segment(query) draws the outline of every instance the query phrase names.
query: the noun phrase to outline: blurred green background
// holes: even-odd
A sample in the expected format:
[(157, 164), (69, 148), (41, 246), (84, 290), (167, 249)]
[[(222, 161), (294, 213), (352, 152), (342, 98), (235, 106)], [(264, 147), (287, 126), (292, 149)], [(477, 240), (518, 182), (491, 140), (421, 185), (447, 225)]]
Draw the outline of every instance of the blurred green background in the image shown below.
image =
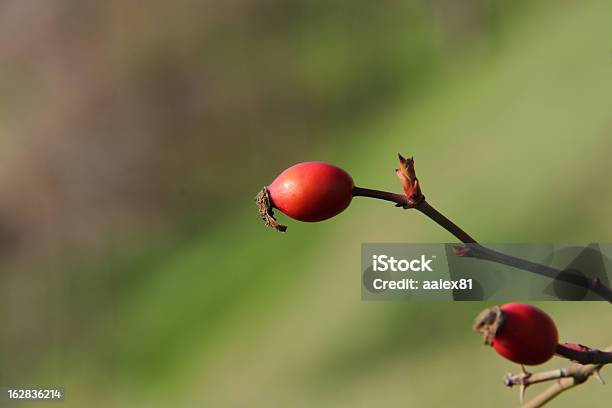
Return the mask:
[[(605, 1), (347, 1), (268, 0), (107, 2), (5, 0), (0, 6), (0, 386), (65, 386), (67, 407), (265, 406), (516, 407), (519, 393), (502, 386), (503, 373), (519, 369), (484, 347), (469, 326), (484, 303), (380, 303), (360, 301), (360, 246), (362, 242), (450, 242), (452, 237), (422, 215), (373, 200), (356, 199), (342, 215), (317, 225), (288, 221), (288, 234), (279, 234), (262, 226), (253, 202), (255, 193), (291, 163), (313, 160), (329, 161), (349, 171), (360, 186), (397, 191), (396, 152), (414, 155), (425, 194), (431, 203), (483, 242), (583, 242), (611, 240), (612, 108), (612, 3)], [(540, 303), (556, 319), (562, 339), (602, 347), (612, 342), (612, 319), (606, 303)], [(553, 406), (607, 406), (612, 390), (593, 381), (560, 397)], [(546, 367), (562, 367), (565, 363), (555, 358)]]

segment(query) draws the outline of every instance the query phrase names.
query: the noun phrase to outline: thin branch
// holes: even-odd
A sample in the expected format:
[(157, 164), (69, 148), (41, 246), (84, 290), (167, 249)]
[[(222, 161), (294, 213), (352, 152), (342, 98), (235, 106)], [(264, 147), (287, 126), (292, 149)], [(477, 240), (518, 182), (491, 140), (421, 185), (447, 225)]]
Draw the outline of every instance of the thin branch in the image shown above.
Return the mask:
[(558, 369), (537, 373), (522, 372), (518, 374), (513, 374), (509, 373), (505, 376), (504, 381), (505, 385), (509, 387), (518, 386), (522, 386), (526, 387), (535, 384), (562, 378), (571, 377), (574, 373), (576, 368), (580, 368), (581, 365), (575, 364), (567, 368)]
[(413, 158), (406, 159), (399, 154), (400, 168), (396, 172), (401, 181), (406, 195), (358, 187), (354, 187), (352, 196), (361, 196), (389, 201), (405, 209), (416, 209), (435, 222), (466, 245), (454, 247), (454, 252), (461, 257), (472, 257), (506, 265), (561, 281), (590, 290), (598, 295), (603, 299), (612, 302), (612, 290), (604, 285), (602, 281), (596, 277), (591, 278), (569, 273), (565, 273), (555, 268), (516, 257), (490, 249), (478, 244), (476, 240), (461, 228), (429, 204), (422, 193), (420, 184), (417, 178)]
[(397, 207), (401, 207), (405, 209), (416, 209), (424, 214), (453, 235), (460, 241), (464, 243), (476, 243), (475, 239), (428, 203), (424, 198), (420, 201), (416, 203), (412, 202), (406, 195), (371, 189), (358, 187), (354, 187), (353, 192), (353, 196), (359, 196), (373, 198), (387, 201), (395, 203)]
[[(582, 345), (558, 344), (556, 348), (556, 354), (576, 362), (584, 365), (591, 364), (605, 365), (606, 364), (612, 363), (612, 351), (605, 351), (590, 348)], [(612, 345), (607, 349), (612, 350)]]
[(592, 291), (607, 301), (612, 302), (612, 290), (604, 285), (600, 279), (565, 273), (558, 269), (499, 252), (485, 247), (477, 243), (475, 239), (428, 203), (424, 198), (419, 203), (410, 203), (409, 198), (405, 195), (385, 191), (356, 187), (353, 190), (353, 195), (378, 199), (395, 203), (399, 207), (410, 209), (416, 209), (431, 219), (466, 245), (454, 247), (454, 251), (458, 256), (476, 258), (502, 264), (520, 269), (575, 285)]
[(391, 202), (395, 203), (397, 207), (407, 208), (414, 208), (414, 205), (409, 204), (407, 195), (400, 194), (384, 191), (372, 189), (357, 187), (353, 187), (353, 196), (359, 196), (373, 198)]
[[(553, 384), (529, 401), (521, 406), (524, 408), (539, 408), (549, 402), (563, 392), (587, 381), (591, 376), (595, 376), (599, 381), (603, 383), (600, 375), (600, 371), (606, 363), (598, 364), (588, 364), (584, 365), (576, 363), (572, 363), (569, 367), (540, 373), (529, 373), (525, 372), (516, 375), (508, 374), (505, 379), (505, 384), (510, 387), (517, 385), (521, 387), (521, 394), (529, 386), (535, 384), (548, 381), (555, 381)], [(599, 353), (610, 354), (612, 351), (612, 344)], [(579, 350), (580, 354), (585, 350)]]
[(464, 257), (471, 257), (506, 265), (527, 271), (561, 281), (590, 290), (597, 294), (605, 300), (612, 302), (612, 290), (604, 285), (599, 278), (588, 278), (584, 276), (568, 273), (562, 273), (562, 271), (553, 267), (537, 263), (496, 251), (476, 243), (463, 246), (457, 246), (453, 248), (454, 252), (459, 256)]
[(476, 243), (476, 240), (467, 233), (461, 228), (454, 223), (430, 205), (427, 201), (423, 200), (420, 204), (415, 207), (418, 210), (434, 221), (445, 229), (453, 235), (463, 243)]

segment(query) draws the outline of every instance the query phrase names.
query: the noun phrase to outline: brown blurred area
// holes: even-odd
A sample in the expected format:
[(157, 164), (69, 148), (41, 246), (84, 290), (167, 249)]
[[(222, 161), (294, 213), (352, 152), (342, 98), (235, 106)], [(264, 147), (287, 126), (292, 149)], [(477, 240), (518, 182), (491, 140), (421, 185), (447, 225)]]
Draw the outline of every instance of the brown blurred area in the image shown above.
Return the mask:
[[(385, 1), (385, 7), (372, 3), (232, 0), (228, 1), (150, 1), (145, 4), (119, 1), (95, 2), (19, 0), (0, 3), (0, 63), (3, 68), (0, 103), (0, 252), (5, 256), (16, 253), (43, 254), (60, 250), (64, 245), (95, 246), (100, 237), (127, 230), (175, 223), (187, 214), (197, 213), (204, 224), (217, 221), (223, 211), (234, 207), (236, 192), (259, 181), (268, 168), (303, 157), (302, 153), (333, 137), (336, 128), (349, 118), (353, 122), (388, 102), (403, 84), (416, 91), (435, 61), (436, 27), (444, 27), (449, 48), (485, 29), (496, 9), (483, 1), (469, 1), (459, 11), (452, 1), (420, 2)], [(414, 24), (414, 38), (406, 40), (405, 25)]]
[[(3, 2), (0, 6), (0, 62), (4, 68), (0, 84), (2, 91), (2, 106), (0, 178), (0, 250), (5, 254), (27, 248), (28, 253), (57, 249), (65, 243), (87, 244), (111, 229), (158, 221), (162, 213), (186, 207), (210, 212), (209, 198), (227, 191), (223, 185), (245, 177), (240, 169), (272, 158), (258, 156), (255, 151), (265, 151), (268, 144), (284, 142), (281, 133), (295, 132), (299, 122), (306, 123), (304, 109), (293, 95), (288, 95), (293, 79), (287, 69), (269, 69), (283, 62), (270, 57), (264, 62), (260, 50), (252, 49), (251, 25), (264, 25), (269, 36), (283, 29), (281, 15), (261, 21), (252, 14), (269, 15), (250, 1), (193, 1), (133, 3), (114, 1), (100, 3), (65, 1), (43, 3), (27, 0)], [(258, 131), (265, 124), (267, 131), (263, 138)], [(223, 150), (230, 146), (232, 153)]]
[[(246, 130), (251, 110), (261, 105), (254, 90), (230, 82), (231, 73), (220, 70), (206, 50), (214, 47), (208, 40), (215, 30), (231, 31), (240, 18), (249, 15), (248, 5), (243, 2), (148, 2), (146, 6), (116, 1), (100, 3), (65, 1), (46, 3), (27, 1), (4, 2), (0, 7), (0, 57), (4, 71), (0, 84), (3, 91), (2, 154), (0, 177), (0, 238), (3, 254), (25, 248), (29, 252), (54, 250), (66, 243), (85, 244), (114, 228), (132, 227), (160, 220), (160, 215), (181, 205), (189, 205), (206, 212), (207, 195), (214, 194), (215, 180), (208, 165), (224, 140), (239, 137)], [(183, 201), (174, 197), (177, 193), (189, 196)], [(198, 180), (187, 186), (186, 178)]]

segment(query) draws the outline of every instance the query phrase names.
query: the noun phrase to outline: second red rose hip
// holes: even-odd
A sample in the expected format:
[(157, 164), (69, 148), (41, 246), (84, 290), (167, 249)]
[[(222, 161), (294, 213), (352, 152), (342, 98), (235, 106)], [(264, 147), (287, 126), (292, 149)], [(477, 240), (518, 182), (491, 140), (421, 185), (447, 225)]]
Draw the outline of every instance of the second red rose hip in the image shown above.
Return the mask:
[(511, 361), (526, 365), (538, 365), (547, 361), (555, 354), (555, 350), (558, 343), (558, 332), (555, 324), (551, 317), (539, 308), (525, 303), (509, 303), (500, 307), (496, 306), (485, 310), (479, 314), (474, 323), (474, 329), (482, 334), (486, 344), (492, 345), (496, 352)]

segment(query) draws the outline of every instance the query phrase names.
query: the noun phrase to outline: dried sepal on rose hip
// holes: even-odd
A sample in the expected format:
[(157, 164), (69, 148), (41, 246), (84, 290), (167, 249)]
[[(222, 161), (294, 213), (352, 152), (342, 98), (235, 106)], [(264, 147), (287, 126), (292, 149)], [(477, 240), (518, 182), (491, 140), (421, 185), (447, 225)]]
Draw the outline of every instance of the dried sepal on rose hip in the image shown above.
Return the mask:
[(267, 186), (262, 188), (256, 197), (256, 201), (260, 214), (261, 218), (267, 226), (277, 230), (281, 232), (285, 232), (287, 228), (286, 226), (278, 223), (274, 215), (273, 209), (269, 192)]
[(344, 170), (336, 166), (322, 162), (305, 162), (294, 165), (285, 170), (268, 186), (263, 188), (258, 194), (256, 198), (261, 217), (267, 225), (282, 232), (286, 231), (286, 226), (279, 224), (274, 217), (273, 209), (275, 208), (293, 219), (306, 222), (316, 222), (328, 219), (344, 211), (349, 205), (353, 196), (354, 183), (352, 177)]
[(558, 341), (558, 332), (555, 324), (551, 317), (539, 308), (525, 303), (509, 303), (502, 306), (496, 306), (483, 310), (476, 318), (473, 326), (474, 330), (482, 334), (486, 344), (492, 346), (496, 352), (511, 361), (525, 365), (538, 365), (547, 361), (554, 355)]

